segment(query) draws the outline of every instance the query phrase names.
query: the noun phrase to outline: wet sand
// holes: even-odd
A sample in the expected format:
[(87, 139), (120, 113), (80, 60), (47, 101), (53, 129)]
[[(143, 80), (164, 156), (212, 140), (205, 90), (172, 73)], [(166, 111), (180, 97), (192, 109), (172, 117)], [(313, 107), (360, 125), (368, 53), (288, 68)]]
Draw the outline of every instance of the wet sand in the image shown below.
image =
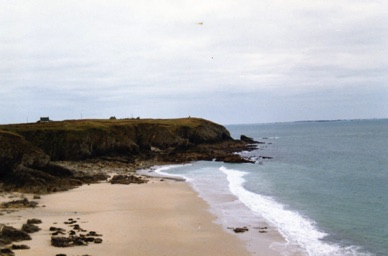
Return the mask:
[[(34, 218), (42, 219), (43, 223), (38, 225), (42, 230), (32, 235), (32, 240), (15, 243), (30, 245), (30, 250), (21, 250), (15, 251), (17, 256), (44, 255), (54, 255), (58, 254), (103, 256), (110, 255), (231, 255), (264, 255), (268, 256), (280, 255), (269, 247), (276, 240), (265, 234), (260, 241), (255, 240), (255, 246), (254, 251), (248, 251), (245, 237), (250, 234), (236, 234), (215, 223), (215, 216), (208, 211), (208, 206), (191, 188), (187, 183), (168, 180), (162, 182), (156, 179), (146, 184), (116, 185), (104, 183), (85, 186), (69, 191), (42, 196), (38, 201), (40, 207), (33, 209), (27, 209), (1, 216), (0, 222), (18, 228), (29, 219)], [(63, 224), (70, 219), (75, 219), (82, 229), (89, 231), (96, 231), (104, 241), (100, 244), (89, 243), (89, 245), (64, 248), (53, 247), (50, 243), (51, 235), (49, 228), (53, 226), (63, 228), (68, 231), (72, 229), (68, 224)]]

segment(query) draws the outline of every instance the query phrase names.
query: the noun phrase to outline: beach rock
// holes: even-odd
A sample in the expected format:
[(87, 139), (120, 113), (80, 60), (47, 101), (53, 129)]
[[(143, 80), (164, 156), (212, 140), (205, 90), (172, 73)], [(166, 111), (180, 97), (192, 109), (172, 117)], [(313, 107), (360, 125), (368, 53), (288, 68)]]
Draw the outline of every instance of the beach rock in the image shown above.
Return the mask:
[[(66, 230), (61, 228), (54, 227), (50, 227), (50, 231), (56, 231), (52, 234), (51, 241), (52, 246), (57, 247), (63, 247), (82, 246), (86, 246), (90, 243), (102, 243), (102, 239), (96, 237), (103, 236), (95, 231), (89, 231), (87, 234), (83, 233), (88, 231), (82, 229), (79, 224), (67, 224), (73, 229), (68, 232), (69, 236), (66, 236)], [(67, 220), (71, 223), (76, 222), (72, 217)]]
[(66, 233), (62, 231), (55, 231), (55, 232), (51, 234), (54, 236), (61, 235), (65, 235)]
[(94, 241), (94, 243), (99, 244), (103, 242), (104, 241), (100, 238), (95, 238)]
[(69, 221), (65, 221), (64, 224), (71, 225), (77, 223), (77, 221), (71, 218), (69, 219), (67, 220)]
[(0, 256), (14, 256), (15, 254), (11, 249), (7, 248), (3, 248), (1, 249), (0, 250)]
[(61, 228), (54, 227), (50, 227), (49, 230), (50, 231), (55, 233), (52, 233), (53, 236), (61, 235), (65, 235), (66, 234), (66, 230), (65, 230)]
[(64, 236), (58, 237), (54, 237), (54, 235), (51, 239), (51, 242), (52, 246), (57, 247), (63, 247), (82, 246), (87, 246), (89, 242), (93, 242), (97, 244), (102, 243), (103, 240), (100, 238), (89, 237), (82, 235), (80, 236), (76, 236), (62, 237)]
[(22, 228), (21, 229), (21, 230), (26, 232), (29, 233), (34, 233), (40, 231), (41, 229), (37, 226), (33, 224), (23, 224)]
[(65, 237), (51, 237), (51, 245), (55, 247), (67, 247), (71, 246), (70, 244), (71, 240), (69, 238)]
[(140, 177), (138, 177), (134, 175), (116, 175), (112, 177), (110, 181), (111, 184), (126, 184), (126, 185), (134, 183), (135, 184), (140, 184), (145, 183), (148, 181)]
[(91, 231), (87, 234), (87, 236), (91, 236), (94, 237), (92, 236), (96, 237), (101, 236), (103, 235), (96, 233), (98, 232), (92, 231)]
[(30, 247), (26, 245), (21, 244), (23, 245), (17, 245), (13, 244), (11, 248), (14, 250), (25, 250), (30, 249)]
[(31, 239), (30, 235), (26, 232), (21, 230), (19, 230), (10, 226), (2, 225), (0, 225), (0, 243), (5, 244), (9, 244), (16, 241), (31, 240)]
[(61, 228), (55, 227), (51, 227), (50, 226), (49, 231), (58, 231), (65, 232), (65, 230)]
[(246, 159), (242, 157), (239, 155), (235, 154), (235, 155), (226, 156), (226, 157), (219, 159), (216, 160), (221, 160), (226, 163), (253, 163), (255, 162), (249, 159)]
[(95, 240), (95, 238), (93, 237), (85, 237), (84, 240), (86, 242), (94, 242)]
[(35, 208), (38, 204), (38, 203), (34, 201), (30, 201), (26, 198), (19, 200), (14, 200), (9, 202), (5, 202), (0, 205), (1, 208)]
[(27, 224), (41, 224), (42, 222), (42, 220), (34, 218), (33, 219), (29, 219), (27, 220)]
[(85, 242), (85, 239), (81, 237), (75, 237), (71, 240), (73, 240), (72, 243), (77, 246), (87, 246), (88, 244), (86, 240)]
[(242, 227), (236, 227), (238, 228), (233, 228), (233, 231), (236, 233), (243, 233), (248, 231), (250, 230), (246, 227), (245, 227), (240, 228)]

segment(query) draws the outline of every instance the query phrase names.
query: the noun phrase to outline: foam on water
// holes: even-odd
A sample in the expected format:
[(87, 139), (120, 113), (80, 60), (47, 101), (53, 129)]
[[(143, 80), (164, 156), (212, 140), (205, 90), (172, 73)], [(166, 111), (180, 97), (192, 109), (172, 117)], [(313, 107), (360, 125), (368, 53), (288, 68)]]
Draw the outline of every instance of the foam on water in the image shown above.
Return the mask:
[(141, 170), (137, 173), (144, 175), (148, 175), (156, 177), (160, 176), (162, 177), (166, 177), (182, 179), (189, 181), (189, 178), (184, 176), (185, 175), (177, 174), (172, 174), (165, 171), (167, 171), (172, 169), (179, 168), (185, 166), (191, 166), (191, 164), (179, 164), (175, 165), (171, 165), (159, 166), (154, 166), (154, 167), (150, 169)]
[(277, 202), (270, 197), (259, 195), (247, 190), (242, 186), (245, 182), (244, 176), (248, 173), (237, 170), (229, 169), (222, 167), (219, 170), (225, 174), (229, 183), (229, 188), (234, 195), (251, 210), (262, 215), (268, 222), (277, 227), (279, 231), (284, 237), (286, 239), (289, 246), (295, 245), (304, 248), (307, 252), (308, 255), (315, 256), (352, 256), (371, 255), (359, 252), (357, 247), (341, 247), (335, 244), (330, 244), (321, 240), (328, 234), (320, 231), (316, 226), (315, 222), (301, 215), (297, 212), (286, 209), (283, 205)]

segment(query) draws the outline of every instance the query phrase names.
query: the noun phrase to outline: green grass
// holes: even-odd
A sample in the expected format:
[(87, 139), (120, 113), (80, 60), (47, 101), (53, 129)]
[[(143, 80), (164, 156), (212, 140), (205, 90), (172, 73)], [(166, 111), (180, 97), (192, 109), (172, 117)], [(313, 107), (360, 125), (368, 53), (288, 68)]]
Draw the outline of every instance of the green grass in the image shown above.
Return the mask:
[(23, 133), (27, 132), (40, 131), (57, 131), (70, 132), (68, 131), (80, 132), (92, 129), (95, 130), (103, 130), (107, 131), (113, 127), (126, 126), (136, 126), (144, 124), (149, 124), (167, 127), (171, 127), (172, 131), (176, 127), (181, 126), (192, 128), (196, 128), (204, 124), (211, 122), (204, 119), (196, 118), (178, 118), (176, 119), (104, 119), (86, 119), (74, 120), (56, 121), (40, 123), (13, 124), (5, 125), (0, 125), (0, 130), (23, 134)]

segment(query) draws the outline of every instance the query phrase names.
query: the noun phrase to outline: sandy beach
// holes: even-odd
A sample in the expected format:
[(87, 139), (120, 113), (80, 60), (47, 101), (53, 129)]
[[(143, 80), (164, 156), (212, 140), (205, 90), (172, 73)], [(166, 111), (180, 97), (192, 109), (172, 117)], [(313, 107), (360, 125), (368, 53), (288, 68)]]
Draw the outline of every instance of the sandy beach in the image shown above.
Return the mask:
[[(187, 183), (169, 180), (155, 179), (146, 184), (136, 185), (113, 185), (105, 183), (86, 185), (70, 191), (46, 195), (38, 199), (39, 207), (34, 209), (26, 209), (1, 216), (2, 223), (19, 228), (27, 219), (38, 218), (44, 222), (38, 225), (42, 230), (32, 235), (32, 240), (18, 243), (28, 245), (31, 249), (15, 251), (18, 256), (67, 254), (65, 255), (91, 255), (95, 256), (110, 255), (271, 255), (280, 255), (269, 248), (271, 243), (275, 241), (267, 234), (263, 234), (263, 239), (256, 244), (254, 251), (249, 251), (245, 240), (239, 237), (244, 234), (236, 234), (215, 223), (215, 217), (208, 210), (208, 206), (192, 189)], [(64, 224), (70, 219), (76, 220), (82, 229), (88, 231), (94, 231), (101, 236), (103, 242), (99, 244), (90, 243), (86, 246), (80, 246), (61, 248), (51, 246), (50, 242), (51, 236), (50, 227), (59, 227), (68, 231), (73, 228), (68, 224)]]

